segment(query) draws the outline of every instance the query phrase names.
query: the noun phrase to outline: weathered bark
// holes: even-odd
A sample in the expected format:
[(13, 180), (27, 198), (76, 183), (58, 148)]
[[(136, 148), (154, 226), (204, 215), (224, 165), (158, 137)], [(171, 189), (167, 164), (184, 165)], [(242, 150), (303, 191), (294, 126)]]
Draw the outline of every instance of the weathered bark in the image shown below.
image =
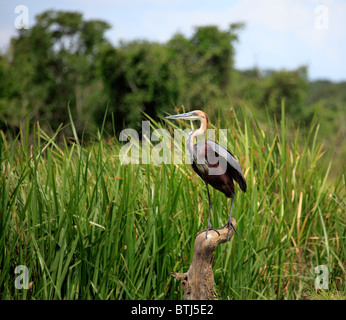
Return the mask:
[[(214, 255), (214, 251), (219, 244), (227, 242), (228, 231), (228, 227), (224, 225), (224, 227), (217, 229), (218, 233), (213, 230), (209, 230), (207, 238), (205, 236), (205, 232), (198, 234), (195, 240), (194, 250), (192, 263), (190, 265), (188, 272), (184, 273), (178, 273), (172, 272), (171, 275), (181, 280), (184, 292), (184, 300), (213, 300), (214, 294), (213, 290), (214, 278), (212, 267), (212, 262)], [(234, 232), (233, 228), (231, 228), (229, 240), (233, 236)], [(232, 218), (232, 223), (235, 228), (236, 222), (234, 218)]]

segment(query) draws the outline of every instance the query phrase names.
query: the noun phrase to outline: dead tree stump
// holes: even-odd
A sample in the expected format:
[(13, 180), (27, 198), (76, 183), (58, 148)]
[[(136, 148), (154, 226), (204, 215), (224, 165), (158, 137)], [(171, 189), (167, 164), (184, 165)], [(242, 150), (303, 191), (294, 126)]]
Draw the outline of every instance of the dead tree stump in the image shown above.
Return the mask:
[[(178, 279), (180, 279), (184, 290), (184, 300), (213, 300), (214, 294), (213, 290), (214, 278), (212, 266), (212, 262), (214, 255), (214, 251), (219, 244), (227, 242), (228, 230), (228, 226), (217, 229), (219, 234), (213, 230), (209, 230), (207, 239), (205, 236), (205, 232), (199, 233), (195, 240), (193, 258), (188, 271), (185, 273), (178, 273), (172, 272), (171, 275)], [(230, 232), (230, 239), (234, 234), (234, 229), (232, 228)], [(235, 228), (236, 222), (234, 218), (232, 218), (232, 223)]]

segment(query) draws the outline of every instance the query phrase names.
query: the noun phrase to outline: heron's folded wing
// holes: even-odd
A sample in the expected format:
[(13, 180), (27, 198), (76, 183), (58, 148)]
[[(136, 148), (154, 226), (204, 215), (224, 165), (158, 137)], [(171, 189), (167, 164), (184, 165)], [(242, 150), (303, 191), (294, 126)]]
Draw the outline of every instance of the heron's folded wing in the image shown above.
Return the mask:
[(208, 145), (212, 148), (213, 151), (217, 154), (216, 157), (218, 156), (226, 160), (227, 162), (227, 170), (230, 174), (233, 179), (238, 183), (242, 191), (245, 192), (247, 187), (246, 182), (239, 164), (235, 157), (226, 149), (224, 148), (214, 141), (210, 140), (207, 140)]

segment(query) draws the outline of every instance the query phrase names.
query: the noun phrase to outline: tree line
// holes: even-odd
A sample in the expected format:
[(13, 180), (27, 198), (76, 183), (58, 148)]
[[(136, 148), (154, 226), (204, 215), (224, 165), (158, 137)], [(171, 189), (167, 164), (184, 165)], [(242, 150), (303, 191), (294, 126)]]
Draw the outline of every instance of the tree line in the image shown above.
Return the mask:
[[(314, 109), (306, 107), (310, 85), (307, 76), (307, 67), (303, 66), (291, 71), (284, 70), (263, 72), (255, 68), (244, 71), (234, 69), (235, 44), (244, 25), (239, 23), (230, 24), (228, 30), (221, 30), (216, 26), (208, 26), (196, 27), (191, 37), (187, 37), (180, 33), (174, 34), (171, 39), (164, 43), (153, 42), (144, 40), (124, 41), (115, 46), (105, 37), (105, 32), (111, 28), (110, 24), (101, 20), (84, 20), (82, 13), (49, 10), (37, 16), (35, 25), (29, 29), (19, 30), (17, 36), (12, 38), (9, 49), (0, 55), (0, 130), (5, 131), (17, 132), (22, 123), (40, 121), (40, 125), (53, 131), (57, 129), (61, 123), (68, 123), (68, 107), (74, 119), (77, 131), (93, 133), (101, 125), (106, 109), (113, 119), (107, 119), (105, 126), (118, 132), (125, 127), (138, 128), (144, 112), (154, 118), (166, 112), (172, 113), (175, 107), (184, 105), (189, 109), (202, 109), (206, 107), (212, 110), (242, 103), (248, 100), (257, 108), (266, 108), (274, 114), (280, 115), (282, 98), (286, 103), (286, 111), (303, 123), (311, 118)], [(315, 99), (310, 97), (310, 105), (321, 97)]]

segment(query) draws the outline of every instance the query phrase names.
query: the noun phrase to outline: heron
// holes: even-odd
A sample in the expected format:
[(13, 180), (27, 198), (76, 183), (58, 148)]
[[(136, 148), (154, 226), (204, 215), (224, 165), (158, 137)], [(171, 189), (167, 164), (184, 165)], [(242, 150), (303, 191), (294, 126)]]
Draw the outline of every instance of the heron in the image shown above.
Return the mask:
[(200, 120), (201, 124), (199, 129), (191, 131), (188, 135), (186, 142), (188, 151), (191, 158), (192, 169), (202, 178), (206, 186), (208, 197), (209, 205), (208, 224), (206, 229), (196, 235), (206, 231), (206, 239), (210, 230), (214, 230), (220, 235), (217, 229), (211, 228), (210, 220), (212, 204), (209, 191), (209, 185), (225, 194), (226, 198), (231, 198), (231, 206), (228, 221), (224, 227), (228, 226), (228, 235), (227, 240), (229, 240), (231, 227), (239, 236), (232, 223), (232, 212), (235, 193), (235, 186), (234, 181), (236, 181), (243, 192), (246, 192), (247, 187), (245, 179), (240, 166), (237, 160), (231, 152), (224, 148), (214, 141), (209, 139), (205, 141), (194, 143), (195, 138), (204, 134), (207, 128), (209, 122), (207, 114), (199, 109), (198, 110), (176, 115), (167, 116), (166, 119)]

